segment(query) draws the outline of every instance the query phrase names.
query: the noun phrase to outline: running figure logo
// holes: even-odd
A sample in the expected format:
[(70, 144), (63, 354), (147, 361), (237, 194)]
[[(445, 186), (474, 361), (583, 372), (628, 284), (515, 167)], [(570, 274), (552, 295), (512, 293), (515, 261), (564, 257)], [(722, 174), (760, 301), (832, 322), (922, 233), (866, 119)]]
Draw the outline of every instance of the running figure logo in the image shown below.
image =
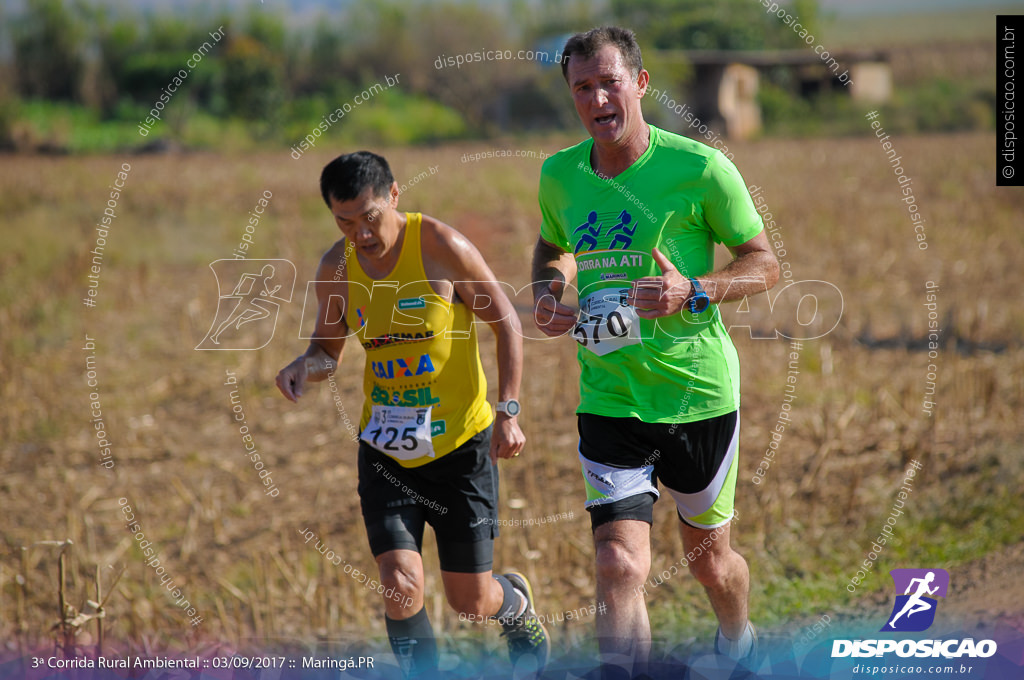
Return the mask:
[(606, 247), (608, 249), (628, 249), (632, 243), (637, 227), (629, 211), (623, 210), (619, 213), (608, 213), (600, 214), (595, 211), (590, 211), (585, 222), (574, 229), (573, 236), (578, 237), (574, 249), (574, 254), (598, 249), (599, 241), (606, 221), (615, 223), (602, 235), (607, 239), (613, 235)]
[(934, 620), (937, 602), (936, 597), (946, 597), (950, 578), (944, 569), (932, 569), (896, 569), (889, 571), (893, 578), (897, 594), (894, 606), (888, 621), (881, 631), (919, 632), (925, 630), (931, 626)]
[[(296, 277), (296, 269), (290, 261), (281, 259), (269, 260), (249, 260), (221, 259), (210, 264), (218, 283), (218, 308), (210, 329), (203, 341), (194, 349), (201, 350), (255, 350), (266, 346), (273, 337), (281, 304), (291, 301)], [(224, 282), (234, 283), (229, 294), (224, 294)]]

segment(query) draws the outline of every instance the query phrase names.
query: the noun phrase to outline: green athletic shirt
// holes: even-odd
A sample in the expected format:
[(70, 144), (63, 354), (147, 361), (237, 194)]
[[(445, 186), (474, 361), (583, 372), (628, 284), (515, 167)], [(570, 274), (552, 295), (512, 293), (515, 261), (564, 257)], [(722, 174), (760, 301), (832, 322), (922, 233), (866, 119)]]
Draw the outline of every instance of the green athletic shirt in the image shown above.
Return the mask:
[[(760, 234), (762, 223), (737, 168), (718, 150), (650, 125), (650, 146), (625, 172), (610, 180), (600, 179), (591, 168), (592, 138), (557, 153), (543, 163), (539, 189), (542, 239), (575, 255), (582, 319), (591, 323), (578, 325), (572, 336), (587, 343), (578, 347), (581, 401), (577, 412), (616, 417), (636, 417), (645, 422), (692, 422), (728, 413), (739, 408), (739, 367), (737, 354), (715, 304), (697, 316), (684, 307), (681, 313), (653, 320), (641, 319), (617, 301), (634, 279), (662, 274), (650, 252), (656, 245), (687, 279), (709, 273), (714, 265), (714, 242), (735, 248)], [(587, 347), (605, 351), (619, 343), (619, 348), (599, 356)]]

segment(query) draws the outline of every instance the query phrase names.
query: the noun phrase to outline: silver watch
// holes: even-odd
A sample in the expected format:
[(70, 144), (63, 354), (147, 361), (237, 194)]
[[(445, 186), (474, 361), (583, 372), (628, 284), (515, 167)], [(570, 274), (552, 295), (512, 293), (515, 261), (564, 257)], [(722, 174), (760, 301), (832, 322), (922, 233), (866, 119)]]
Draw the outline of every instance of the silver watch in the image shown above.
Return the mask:
[(505, 413), (511, 417), (515, 417), (520, 413), (521, 409), (520, 403), (517, 400), (513, 399), (506, 401), (498, 402), (495, 407), (496, 412)]

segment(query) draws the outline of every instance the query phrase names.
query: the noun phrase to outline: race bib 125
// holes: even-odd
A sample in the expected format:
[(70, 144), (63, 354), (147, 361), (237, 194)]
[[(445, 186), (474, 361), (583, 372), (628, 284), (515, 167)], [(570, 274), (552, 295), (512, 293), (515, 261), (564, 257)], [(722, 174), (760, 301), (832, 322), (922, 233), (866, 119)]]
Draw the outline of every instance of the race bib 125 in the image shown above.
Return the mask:
[(375, 449), (397, 460), (410, 460), (426, 456), (434, 457), (431, 433), (431, 407), (404, 407), (380, 405), (373, 405), (370, 419), (360, 438)]

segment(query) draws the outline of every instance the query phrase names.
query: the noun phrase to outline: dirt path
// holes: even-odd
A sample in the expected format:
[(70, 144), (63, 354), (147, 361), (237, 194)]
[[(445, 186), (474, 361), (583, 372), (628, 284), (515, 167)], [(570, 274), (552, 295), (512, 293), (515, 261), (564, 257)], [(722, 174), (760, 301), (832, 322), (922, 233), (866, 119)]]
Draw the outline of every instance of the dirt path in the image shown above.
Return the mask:
[(943, 611), (946, 616), (965, 624), (1008, 625), (1024, 633), (1024, 542), (1000, 549), (951, 571), (950, 594), (943, 605)]

